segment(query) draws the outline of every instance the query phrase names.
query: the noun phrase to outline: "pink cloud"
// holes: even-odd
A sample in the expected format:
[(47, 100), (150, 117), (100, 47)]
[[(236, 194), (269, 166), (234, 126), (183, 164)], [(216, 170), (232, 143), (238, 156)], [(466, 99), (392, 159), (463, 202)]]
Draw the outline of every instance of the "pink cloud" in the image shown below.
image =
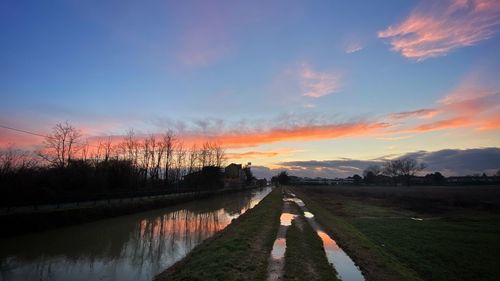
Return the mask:
[(339, 91), (341, 85), (340, 80), (341, 76), (337, 73), (331, 72), (320, 72), (313, 69), (307, 65), (302, 65), (302, 67), (299, 74), (302, 88), (303, 96), (311, 97), (316, 98), (322, 97)]
[(496, 32), (496, 28), (500, 23), (500, 1), (496, 0), (448, 0), (444, 1), (423, 1), (420, 6), (413, 10), (406, 20), (399, 24), (391, 26), (382, 31), (378, 32), (378, 38), (389, 38), (393, 50), (399, 52), (405, 57), (418, 60), (422, 60), (433, 57), (443, 56), (455, 49), (476, 44), (493, 36)]
[(433, 121), (413, 127), (410, 131), (422, 132), (453, 128), (468, 127), (473, 127), (479, 130), (487, 130), (496, 129), (500, 127), (498, 122), (500, 114), (500, 88), (497, 86), (488, 86), (478, 81), (476, 76), (471, 76), (466, 79), (453, 91), (437, 102), (436, 110), (443, 119)]

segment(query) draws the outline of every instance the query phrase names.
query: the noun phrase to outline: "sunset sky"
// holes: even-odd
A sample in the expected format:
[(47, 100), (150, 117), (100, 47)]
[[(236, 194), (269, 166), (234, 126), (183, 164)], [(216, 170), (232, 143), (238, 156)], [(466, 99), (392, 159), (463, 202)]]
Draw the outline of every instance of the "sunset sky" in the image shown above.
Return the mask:
[[(48, 132), (55, 123), (68, 120), (92, 139), (108, 135), (121, 136), (131, 127), (142, 134), (159, 133), (171, 129), (188, 142), (215, 138), (225, 146), (232, 162), (251, 162), (263, 176), (285, 168), (307, 176), (342, 176), (358, 173), (371, 161), (410, 154), (432, 163), (428, 169), (442, 169), (448, 174), (494, 171), (500, 167), (500, 0), (382, 1), (61, 1), (7, 1), (0, 2), (0, 124), (43, 134)], [(41, 142), (40, 138), (0, 128), (0, 146), (33, 147)]]

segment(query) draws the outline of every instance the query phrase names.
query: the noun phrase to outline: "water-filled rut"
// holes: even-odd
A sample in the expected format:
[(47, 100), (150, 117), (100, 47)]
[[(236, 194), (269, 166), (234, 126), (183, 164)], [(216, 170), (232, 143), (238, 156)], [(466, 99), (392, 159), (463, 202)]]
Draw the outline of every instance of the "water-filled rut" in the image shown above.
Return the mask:
[(343, 281), (363, 281), (365, 280), (360, 269), (355, 264), (351, 258), (339, 247), (335, 240), (328, 235), (314, 219), (314, 214), (309, 211), (302, 200), (296, 197), (294, 193), (289, 193), (287, 197), (283, 200), (287, 202), (292, 202), (298, 205), (302, 211), (304, 216), (323, 242), (323, 245), (328, 262), (334, 267), (338, 275), (338, 278)]

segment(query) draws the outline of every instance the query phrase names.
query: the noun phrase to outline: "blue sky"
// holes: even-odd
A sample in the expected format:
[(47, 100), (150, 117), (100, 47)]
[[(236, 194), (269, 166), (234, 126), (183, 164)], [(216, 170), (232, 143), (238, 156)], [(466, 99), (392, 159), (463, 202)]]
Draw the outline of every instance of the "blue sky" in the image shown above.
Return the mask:
[[(223, 143), (227, 135), (250, 139), (265, 134), (265, 141), (228, 143), (228, 151), (234, 154), (255, 151), (279, 151), (274, 156), (252, 159), (258, 164), (276, 167), (288, 160), (322, 160), (342, 157), (368, 159), (384, 155), (451, 148), (495, 147), (499, 145), (500, 39), (498, 35), (500, 6), (495, 0), (444, 0), (435, 2), (425, 1), (76, 1), (3, 1), (0, 5), (0, 99), (0, 120), (2, 124), (42, 132), (47, 131), (57, 122), (66, 120), (81, 128), (90, 136), (123, 134), (131, 126), (144, 133), (160, 132), (172, 127), (181, 134), (219, 136)], [(3, 145), (31, 142), (26, 137), (9, 132), (1, 132)], [(432, 115), (409, 114), (404, 118), (390, 118), (391, 114), (417, 111), (422, 109), (433, 109)]]

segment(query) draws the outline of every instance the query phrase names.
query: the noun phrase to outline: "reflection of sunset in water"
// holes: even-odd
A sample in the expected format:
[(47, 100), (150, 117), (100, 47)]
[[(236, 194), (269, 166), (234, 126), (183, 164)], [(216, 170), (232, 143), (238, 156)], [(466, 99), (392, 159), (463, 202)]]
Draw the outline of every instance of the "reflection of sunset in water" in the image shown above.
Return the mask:
[(286, 247), (286, 239), (284, 238), (279, 238), (275, 240), (271, 254), (274, 259), (279, 259), (283, 258), (285, 253)]
[(270, 192), (271, 188), (221, 195), (215, 197), (193, 201), (160, 209), (102, 220), (85, 224), (62, 228), (44, 232), (17, 237), (0, 241), (0, 264), (2, 264), (0, 281), (6, 276), (12, 281), (23, 280), (79, 281), (94, 280), (130, 280), (139, 281), (152, 280), (155, 275), (182, 258), (205, 239), (228, 226), (234, 218), (238, 217), (256, 204)]
[(324, 249), (329, 263), (333, 265), (336, 270), (338, 274), (339, 279), (345, 281), (363, 281), (365, 280), (360, 270), (354, 263), (351, 258), (347, 255), (329, 235), (323, 231), (318, 229), (317, 233), (323, 242)]
[(153, 220), (145, 219), (139, 223), (141, 237), (156, 238), (160, 237), (165, 234), (173, 235), (177, 234), (186, 235), (193, 233), (204, 234), (211, 234), (225, 228), (231, 221), (233, 217), (238, 217), (228, 215), (222, 208), (213, 212), (197, 214), (186, 210), (181, 210), (166, 214)]
[(280, 216), (280, 221), (281, 225), (286, 226), (290, 226), (292, 221), (296, 216), (296, 215), (289, 213), (282, 213), (281, 218)]
[(322, 231), (317, 231), (318, 235), (321, 239), (323, 242), (325, 250), (338, 251), (339, 249), (338, 245), (337, 244), (333, 239), (331, 239), (329, 235)]

